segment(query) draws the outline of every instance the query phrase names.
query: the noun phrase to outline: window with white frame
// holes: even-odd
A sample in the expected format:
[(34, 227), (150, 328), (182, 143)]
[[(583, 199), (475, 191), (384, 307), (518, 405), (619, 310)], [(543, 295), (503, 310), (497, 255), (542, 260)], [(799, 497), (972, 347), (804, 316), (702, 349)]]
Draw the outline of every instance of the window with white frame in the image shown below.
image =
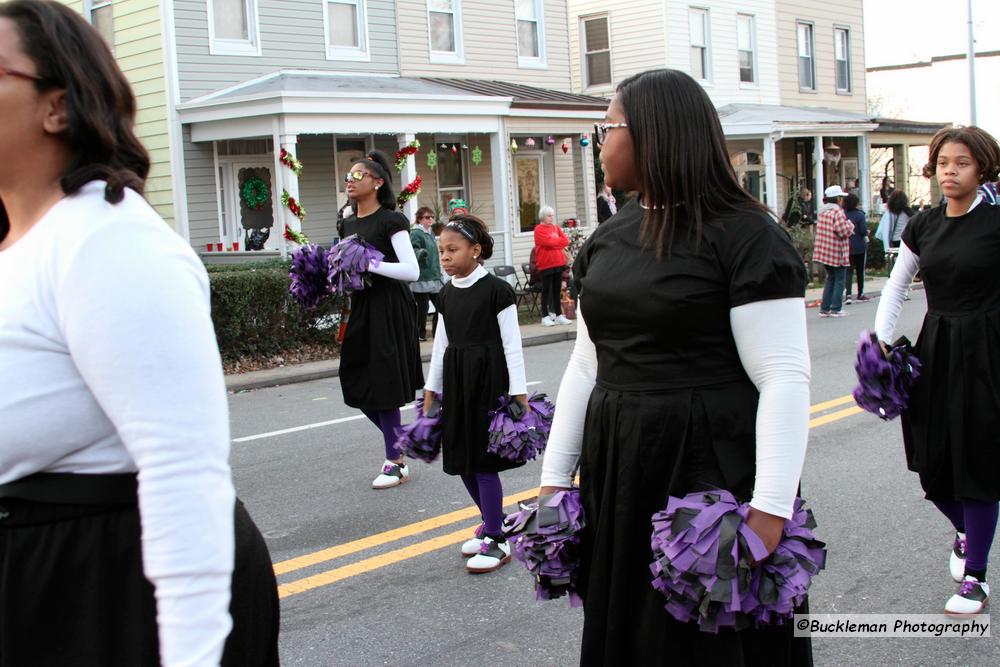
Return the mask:
[(585, 69), (585, 87), (604, 85), (612, 83), (610, 43), (608, 17), (604, 16), (587, 17), (582, 19), (582, 30), (584, 37)]
[(209, 0), (208, 5), (209, 12), (210, 50), (212, 54), (243, 55), (260, 55), (257, 19), (257, 0)]
[(691, 7), (689, 11), (690, 64), (692, 77), (701, 80), (708, 80), (710, 76), (709, 37), (709, 13), (707, 9)]
[(103, 38), (111, 50), (114, 51), (114, 39), (113, 12), (111, 0), (89, 0), (87, 3), (87, 18), (91, 24)]
[(799, 87), (804, 90), (816, 90), (815, 60), (814, 27), (811, 23), (797, 22), (797, 43)]
[(452, 62), (462, 59), (462, 44), (461, 11), (460, 0), (427, 0), (431, 58), (432, 62)]
[(836, 90), (840, 93), (850, 93), (852, 88), (851, 83), (850, 48), (850, 37), (848, 29), (838, 27), (834, 29), (834, 41)]
[(332, 59), (348, 59), (353, 60), (368, 59), (366, 0), (324, 0), (324, 12), (327, 58)]
[(519, 64), (523, 65), (538, 64), (544, 61), (544, 53), (543, 0), (515, 0), (515, 9)]
[(737, 14), (737, 45), (739, 76), (740, 82), (746, 84), (756, 84), (755, 59), (755, 21), (752, 15)]

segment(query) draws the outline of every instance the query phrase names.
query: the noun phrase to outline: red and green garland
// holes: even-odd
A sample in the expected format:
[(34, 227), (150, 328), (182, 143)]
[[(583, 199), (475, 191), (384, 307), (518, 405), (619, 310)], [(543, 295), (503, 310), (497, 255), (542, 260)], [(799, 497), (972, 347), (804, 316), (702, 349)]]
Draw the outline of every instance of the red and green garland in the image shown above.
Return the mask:
[(418, 195), (421, 189), (422, 181), (421, 177), (418, 175), (415, 179), (401, 190), (397, 200), (399, 207), (403, 207), (409, 200)]
[[(305, 220), (306, 214), (305, 208), (286, 190), (283, 190), (281, 197), (282, 204), (288, 208), (290, 212), (294, 215), (301, 221)], [(284, 148), (281, 148), (279, 158), (280, 162), (297, 176), (300, 176), (303, 167), (301, 162), (292, 154)], [(284, 238), (288, 241), (303, 245), (310, 243), (309, 238), (300, 231), (295, 230), (286, 224), (284, 228)]]
[(303, 166), (301, 162), (292, 154), (282, 147), (280, 153), (280, 162), (287, 167), (297, 176), (301, 175), (301, 173)]
[(281, 199), (282, 203), (301, 221), (305, 219), (306, 213), (304, 207), (299, 204), (294, 197), (293, 197), (285, 190), (282, 194)]
[(397, 172), (402, 172), (405, 166), (407, 159), (411, 156), (416, 155), (420, 148), (420, 143), (418, 140), (414, 140), (409, 144), (399, 149), (395, 155), (395, 165)]
[(305, 245), (310, 243), (310, 240), (302, 232), (294, 230), (286, 224), (284, 232), (284, 238), (289, 241), (296, 243), (300, 245)]

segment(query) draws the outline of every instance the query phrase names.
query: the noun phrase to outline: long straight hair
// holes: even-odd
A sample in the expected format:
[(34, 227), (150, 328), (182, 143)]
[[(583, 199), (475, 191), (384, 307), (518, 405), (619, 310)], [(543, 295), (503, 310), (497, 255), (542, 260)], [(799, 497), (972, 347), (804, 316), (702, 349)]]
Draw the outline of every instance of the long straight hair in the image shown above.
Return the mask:
[[(135, 99), (129, 84), (99, 33), (78, 14), (60, 3), (46, 0), (16, 0), (0, 3), (0, 17), (11, 19), (16, 24), (22, 49), (34, 63), (41, 80), (34, 83), (39, 93), (53, 89), (65, 89), (68, 126), (62, 137), (72, 151), (71, 161), (59, 179), (64, 194), (72, 195), (92, 180), (106, 180), (105, 200), (113, 204), (121, 201), (126, 187), (141, 193), (150, 167), (148, 154), (134, 133)], [(0, 239), (9, 232), (9, 217), (0, 201)]]
[(683, 72), (667, 69), (646, 71), (628, 78), (618, 86), (617, 91), (635, 147), (635, 163), (639, 178), (638, 186), (645, 206), (642, 234), (644, 242), (656, 249), (658, 257), (670, 252), (678, 223), (686, 224), (689, 236), (699, 242), (704, 221), (725, 213), (743, 210), (769, 212), (767, 208), (741, 187), (731, 164), (719, 117), (710, 99), (700, 84)]

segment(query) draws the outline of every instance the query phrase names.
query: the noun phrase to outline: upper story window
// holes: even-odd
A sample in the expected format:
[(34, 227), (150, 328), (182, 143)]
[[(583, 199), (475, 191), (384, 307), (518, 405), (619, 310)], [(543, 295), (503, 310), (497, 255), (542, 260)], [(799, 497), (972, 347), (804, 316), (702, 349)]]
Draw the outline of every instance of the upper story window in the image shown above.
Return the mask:
[(261, 55), (256, 0), (208, 0), (208, 9), (210, 45), (210, 53), (214, 55), (240, 55), (257, 56)]
[(584, 87), (612, 84), (611, 70), (611, 60), (608, 17), (604, 16), (589, 17), (582, 19), (582, 28), (585, 58), (584, 67)]
[(850, 37), (848, 28), (834, 28), (834, 45), (835, 65), (836, 91), (840, 93), (850, 93), (852, 89), (851, 82), (850, 41)]
[(811, 23), (797, 22), (797, 44), (799, 87), (804, 90), (816, 90), (815, 60), (814, 27)]
[(463, 56), (461, 8), (460, 0), (428, 0), (428, 10), (431, 62), (461, 63)]
[(366, 8), (366, 0), (324, 0), (326, 47), (328, 59), (349, 60), (369, 60)]
[(86, 8), (86, 15), (89, 21), (103, 38), (110, 48), (114, 53), (114, 39), (113, 12), (111, 0), (88, 0)]
[(707, 9), (691, 7), (689, 12), (690, 59), (691, 74), (694, 78), (707, 81), (710, 77), (709, 36), (709, 13)]
[(754, 17), (750, 15), (737, 14), (737, 44), (739, 79), (741, 83), (750, 84), (756, 84), (755, 57), (755, 26)]
[(543, 65), (545, 59), (543, 17), (544, 5), (542, 0), (515, 0), (515, 7), (519, 65), (522, 66)]

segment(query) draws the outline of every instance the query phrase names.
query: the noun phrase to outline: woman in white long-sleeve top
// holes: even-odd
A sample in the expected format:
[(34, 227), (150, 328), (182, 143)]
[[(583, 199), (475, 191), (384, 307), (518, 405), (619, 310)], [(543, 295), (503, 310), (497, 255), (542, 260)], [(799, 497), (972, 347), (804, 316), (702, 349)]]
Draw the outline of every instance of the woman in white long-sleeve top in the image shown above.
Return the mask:
[(792, 515), (807, 442), (810, 373), (803, 298), (806, 279), (803, 262), (770, 213), (739, 186), (732, 170), (718, 116), (701, 86), (684, 73), (659, 69), (630, 77), (619, 86), (604, 123), (595, 128), (606, 184), (641, 195), (598, 228), (582, 248), (574, 267), (582, 308), (576, 345), (560, 388), (555, 419), (543, 465), (542, 494), (569, 487), (578, 462), (585, 521), (581, 583), (585, 614), (581, 664), (811, 664), (809, 639), (793, 639), (792, 624), (712, 634), (674, 620), (664, 608), (665, 598), (651, 586), (650, 516), (666, 507), (668, 498), (706, 489), (726, 489), (753, 507), (747, 521), (771, 551), (777, 546), (786, 519)]
[(7, 158), (0, 163), (0, 470), (0, 665), (277, 665), (278, 599), (267, 546), (235, 495), (227, 460), (230, 442), (226, 393), (210, 313), (207, 274), (198, 258), (141, 197), (150, 159), (134, 134), (135, 99), (101, 36), (76, 13), (59, 3), (30, 0), (0, 3), (0, 149)]

